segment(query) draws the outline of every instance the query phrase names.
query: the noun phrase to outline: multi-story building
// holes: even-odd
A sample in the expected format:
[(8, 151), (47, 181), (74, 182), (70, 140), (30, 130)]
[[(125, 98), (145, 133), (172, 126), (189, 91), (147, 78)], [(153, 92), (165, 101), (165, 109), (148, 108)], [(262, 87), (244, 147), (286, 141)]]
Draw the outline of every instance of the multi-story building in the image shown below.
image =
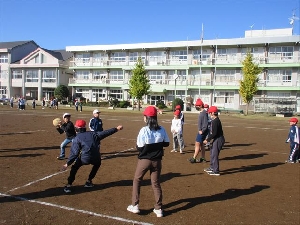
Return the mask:
[(72, 54), (63, 50), (49, 50), (41, 48), (34, 41), (22, 41), (20, 42), (4, 42), (0, 43), (0, 62), (1, 70), (0, 83), (1, 81), (0, 89), (0, 93), (4, 98), (13, 97), (24, 97), (27, 99), (36, 99), (40, 101), (44, 98), (49, 99), (54, 96), (54, 90), (57, 86), (62, 84), (68, 86), (69, 79), (73, 76), (73, 72), (69, 70), (70, 60), (72, 58)]
[(12, 92), (11, 83), (11, 71), (10, 67), (11, 63), (17, 62), (18, 61), (39, 47), (34, 41), (19, 41), (15, 42), (0, 42), (0, 98), (6, 98), (10, 97)]
[[(131, 72), (138, 58), (141, 57), (145, 65), (151, 84), (151, 93), (143, 99), (145, 103), (154, 104), (159, 100), (172, 101), (175, 97), (183, 99), (189, 96), (195, 99), (199, 97), (206, 103), (229, 109), (243, 109), (245, 105), (239, 94), (239, 82), (243, 77), (242, 70), (242, 62), (249, 50), (254, 60), (263, 70), (259, 77), (257, 98), (278, 99), (294, 99), (293, 111), (300, 111), (300, 36), (292, 34), (292, 27), (287, 29), (265, 30), (257, 30), (245, 31), (245, 38), (188, 41), (106, 45), (76, 46), (69, 46), (65, 49), (74, 54), (71, 68), (74, 72), (74, 77), (70, 79), (69, 86), (72, 86), (74, 94), (82, 96), (92, 101), (114, 97), (120, 100), (126, 100), (130, 99), (128, 92), (128, 82), (131, 76)], [(263, 110), (269, 111), (266, 106)], [(275, 111), (278, 103), (276, 107), (272, 106)], [(258, 105), (257, 110), (262, 106)]]

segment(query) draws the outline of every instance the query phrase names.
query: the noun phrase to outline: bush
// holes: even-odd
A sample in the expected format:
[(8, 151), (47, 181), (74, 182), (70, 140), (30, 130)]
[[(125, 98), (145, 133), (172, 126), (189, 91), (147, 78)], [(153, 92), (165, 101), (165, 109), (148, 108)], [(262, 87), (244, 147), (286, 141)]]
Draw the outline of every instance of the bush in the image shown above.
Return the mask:
[(183, 108), (184, 104), (183, 100), (178, 98), (176, 98), (172, 103), (172, 109), (175, 109), (176, 105), (180, 105), (181, 106), (181, 110), (185, 109)]
[(167, 108), (167, 107), (163, 101), (162, 100), (158, 100), (156, 106), (157, 107), (160, 109), (164, 109)]
[(126, 101), (120, 101), (117, 106), (117, 107), (124, 108), (128, 108), (126, 107), (130, 106), (130, 102)]

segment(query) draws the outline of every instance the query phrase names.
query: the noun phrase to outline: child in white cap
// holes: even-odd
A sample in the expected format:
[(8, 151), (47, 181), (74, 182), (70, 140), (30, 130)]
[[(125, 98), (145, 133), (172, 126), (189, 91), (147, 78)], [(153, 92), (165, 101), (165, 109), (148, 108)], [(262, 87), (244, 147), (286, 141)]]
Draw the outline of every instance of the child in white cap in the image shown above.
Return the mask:
[(94, 109), (96, 110), (93, 110), (93, 116), (95, 116), (91, 119), (90, 120), (89, 124), (89, 128), (91, 131), (100, 132), (98, 131), (103, 131), (103, 123), (101, 118), (100, 117), (100, 111), (98, 109)]

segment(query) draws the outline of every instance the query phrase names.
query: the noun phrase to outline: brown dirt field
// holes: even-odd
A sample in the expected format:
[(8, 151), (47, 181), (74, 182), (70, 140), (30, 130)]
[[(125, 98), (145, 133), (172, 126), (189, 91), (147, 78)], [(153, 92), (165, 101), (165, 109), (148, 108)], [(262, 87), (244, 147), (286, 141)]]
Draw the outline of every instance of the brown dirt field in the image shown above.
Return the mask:
[[(300, 224), (299, 204), (300, 200), (300, 183), (299, 164), (285, 164), (289, 151), (289, 146), (285, 142), (289, 127), (288, 118), (247, 116), (220, 115), (226, 139), (226, 144), (220, 154), (220, 177), (208, 176), (203, 170), (209, 163), (190, 164), (187, 160), (193, 155), (196, 130), (197, 114), (185, 113), (186, 122), (184, 126), (185, 154), (171, 153), (172, 145), (165, 149), (161, 181), (163, 190), (164, 218), (158, 218), (152, 213), (154, 198), (148, 173), (141, 189), (140, 215), (130, 213), (126, 209), (131, 202), (132, 181), (137, 161), (137, 153), (134, 148), (138, 132), (144, 124), (141, 112), (102, 109), (101, 115), (106, 129), (122, 124), (125, 129), (101, 141), (102, 165), (94, 181), (95, 187), (91, 189), (82, 188), (92, 166), (83, 166), (78, 172), (74, 185), (74, 191), (69, 195), (62, 192), (70, 170), (61, 173), (60, 169), (64, 162), (56, 159), (59, 153), (59, 146), (64, 137), (57, 132), (51, 123), (54, 118), (61, 117), (64, 112), (70, 112), (72, 116), (71, 120), (81, 119), (90, 120), (93, 108), (86, 109), (81, 113), (71, 108), (26, 110), (22, 111), (6, 106), (0, 106), (0, 173), (0, 224), (110, 224), (173, 224)], [(171, 138), (170, 128), (172, 113), (159, 114), (159, 123), (167, 129)], [(205, 158), (210, 159), (208, 150)], [(70, 146), (65, 153), (69, 154)]]

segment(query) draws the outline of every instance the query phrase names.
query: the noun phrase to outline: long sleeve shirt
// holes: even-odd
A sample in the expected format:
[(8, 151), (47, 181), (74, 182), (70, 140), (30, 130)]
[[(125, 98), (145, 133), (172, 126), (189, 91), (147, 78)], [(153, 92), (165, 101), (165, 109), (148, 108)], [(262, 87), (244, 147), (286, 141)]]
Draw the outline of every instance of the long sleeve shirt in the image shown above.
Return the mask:
[(223, 132), (222, 125), (220, 120), (219, 117), (215, 117), (217, 118), (212, 119), (211, 124), (210, 132), (207, 138), (207, 140), (208, 142), (212, 140), (214, 140), (224, 135)]
[(293, 124), (290, 128), (287, 141), (289, 141), (291, 143), (295, 143), (299, 144), (300, 143), (299, 130), (298, 126), (294, 125)]
[(66, 122), (68, 123), (61, 124), (63, 125), (58, 128), (57, 127), (57, 131), (61, 134), (65, 132), (66, 133), (66, 137), (69, 138), (74, 138), (76, 135), (74, 124), (70, 121)]
[(198, 131), (202, 131), (202, 134), (204, 134), (208, 132), (208, 115), (206, 111), (207, 110), (204, 110), (200, 112), (198, 119)]
[(173, 132), (181, 134), (182, 132), (182, 123), (180, 119), (174, 119), (176, 118), (172, 119), (171, 130), (171, 132)]

